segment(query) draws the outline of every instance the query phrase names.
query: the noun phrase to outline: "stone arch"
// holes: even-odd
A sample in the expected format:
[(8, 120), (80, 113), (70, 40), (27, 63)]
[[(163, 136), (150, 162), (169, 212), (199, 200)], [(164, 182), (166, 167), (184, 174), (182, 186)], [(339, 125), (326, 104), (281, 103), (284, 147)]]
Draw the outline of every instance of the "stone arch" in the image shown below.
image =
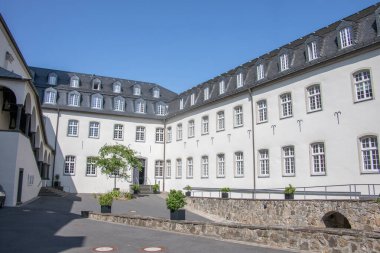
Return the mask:
[(16, 94), (13, 90), (9, 88), (4, 86), (0, 86), (0, 108), (2, 116), (2, 120), (1, 129), (6, 130), (11, 129), (15, 129), (16, 125), (17, 111), (17, 98)]
[(329, 211), (331, 212), (327, 212), (323, 217), (322, 220), (327, 228), (342, 228), (351, 229), (351, 225), (348, 220), (344, 215), (339, 212), (335, 211)]

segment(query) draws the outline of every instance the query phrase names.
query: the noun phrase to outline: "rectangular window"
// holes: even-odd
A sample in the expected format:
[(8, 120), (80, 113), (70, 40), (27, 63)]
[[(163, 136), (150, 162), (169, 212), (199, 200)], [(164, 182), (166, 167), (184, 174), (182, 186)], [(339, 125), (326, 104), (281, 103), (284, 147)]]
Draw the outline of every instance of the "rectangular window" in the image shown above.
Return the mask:
[(51, 104), (55, 104), (56, 102), (56, 91), (45, 91), (44, 103)]
[(171, 160), (167, 160), (166, 163), (166, 176), (167, 178), (171, 178)]
[(69, 94), (68, 105), (71, 106), (79, 106), (79, 99), (80, 95), (75, 93), (71, 93)]
[(317, 51), (317, 45), (315, 41), (312, 42), (307, 45), (308, 55), (309, 61), (311, 61), (318, 58)]
[(234, 127), (238, 127), (243, 126), (243, 113), (242, 106), (239, 106), (234, 108)]
[(225, 177), (225, 155), (223, 154), (218, 154), (217, 157), (217, 177)]
[(281, 118), (290, 117), (292, 116), (292, 101), (291, 94), (289, 93), (287, 93), (280, 96), (281, 110)]
[(177, 163), (176, 166), (176, 178), (182, 178), (182, 161), (181, 159), (177, 159), (176, 162)]
[(117, 111), (124, 111), (124, 99), (120, 98), (115, 98), (114, 101), (114, 110)]
[(145, 102), (143, 101), (137, 101), (136, 106), (136, 112), (139, 113), (145, 113)]
[(367, 136), (360, 139), (361, 149), (361, 154), (362, 166), (363, 172), (376, 172), (378, 173), (380, 169), (379, 160), (378, 148), (377, 139), (375, 136)]
[(114, 140), (123, 140), (123, 125), (119, 124), (115, 124), (114, 127), (114, 132), (113, 136)]
[(87, 157), (86, 174), (86, 176), (96, 176), (96, 169), (95, 158), (93, 157)]
[(366, 71), (361, 71), (355, 74), (354, 75), (354, 81), (356, 97), (356, 101), (362, 101), (370, 99), (372, 99), (373, 95), (371, 82), (370, 73), (367, 69)]
[(262, 100), (257, 102), (258, 121), (258, 123), (260, 123), (267, 122), (268, 118), (267, 113), (267, 105), (266, 100)]
[(201, 161), (201, 177), (204, 178), (208, 178), (209, 176), (209, 171), (208, 160), (208, 156), (202, 156)]
[(194, 105), (195, 103), (195, 94), (191, 94), (191, 105)]
[(208, 100), (209, 98), (209, 87), (206, 87), (204, 90), (204, 100)]
[(280, 70), (283, 71), (287, 70), (289, 67), (289, 61), (288, 54), (282, 54), (280, 57)]
[(165, 115), (166, 111), (165, 113), (165, 106), (162, 104), (158, 104), (157, 107), (157, 115)]
[(190, 120), (188, 123), (188, 138), (191, 138), (195, 136), (195, 124), (194, 120)]
[(72, 136), (74, 137), (78, 136), (78, 124), (79, 124), (77, 120), (69, 120), (68, 123), (68, 130), (67, 134), (68, 136)]
[(269, 151), (265, 149), (263, 150), (259, 150), (259, 158), (258, 160), (259, 164), (259, 168), (260, 176), (263, 177), (269, 177)]
[(172, 141), (172, 129), (173, 128), (169, 127), (167, 129), (167, 138), (166, 142), (169, 143)]
[(89, 138), (99, 138), (99, 124), (100, 126), (99, 122), (90, 122), (89, 127)]
[(102, 97), (98, 96), (96, 96), (96, 95), (92, 97), (92, 105), (91, 107), (95, 109), (102, 109), (102, 105), (103, 101)]
[(180, 109), (181, 111), (184, 107), (184, 102), (182, 97), (180, 100)]
[(189, 178), (193, 178), (193, 160), (192, 158), (188, 158), (187, 161), (187, 177)]
[(257, 72), (257, 81), (258, 81), (264, 78), (264, 66), (265, 65), (261, 64), (256, 67), (257, 69), (256, 68)]
[(156, 134), (155, 136), (156, 142), (161, 143), (165, 142), (164, 141), (164, 129), (162, 128), (156, 128)]
[(221, 111), (217, 113), (217, 131), (221, 131), (224, 130), (225, 126), (225, 122), (224, 119), (225, 121), (224, 115), (224, 111)]
[(64, 174), (67, 175), (75, 175), (75, 156), (73, 156), (69, 155), (71, 156), (67, 156), (65, 157), (65, 161)]
[(318, 85), (314, 85), (312, 86), (307, 88), (308, 109), (309, 112), (318, 111), (322, 109), (321, 98), (320, 86)]
[(313, 143), (315, 144), (311, 144), (311, 145), (312, 173), (314, 175), (325, 175), (326, 168), (325, 165), (325, 157), (324, 144), (322, 143)]
[(137, 127), (136, 128), (136, 141), (139, 142), (144, 142), (145, 140), (145, 127), (139, 126)]
[(294, 147), (290, 146), (286, 146), (288, 147), (283, 147), (282, 151), (283, 153), (283, 162), (284, 176), (294, 176), (295, 174), (295, 156)]
[(176, 135), (177, 141), (180, 140), (182, 140), (183, 133), (182, 128), (182, 124), (178, 124), (177, 127), (177, 133)]
[(243, 86), (243, 73), (240, 73), (236, 76), (237, 80), (237, 88), (239, 88)]
[(158, 178), (162, 178), (163, 176), (163, 162), (162, 160), (159, 160), (155, 161), (155, 177)]
[(347, 47), (351, 46), (353, 42), (352, 39), (351, 31), (351, 27), (347, 27), (341, 30), (340, 31), (340, 35), (341, 47), (342, 49)]
[(235, 176), (239, 177), (243, 177), (244, 175), (244, 161), (243, 152), (236, 152), (235, 155)]
[(220, 95), (225, 93), (225, 81), (223, 80), (219, 82), (219, 93)]
[(202, 116), (202, 125), (201, 127), (203, 136), (205, 134), (207, 134), (209, 133), (209, 120), (208, 116), (204, 116), (203, 118)]

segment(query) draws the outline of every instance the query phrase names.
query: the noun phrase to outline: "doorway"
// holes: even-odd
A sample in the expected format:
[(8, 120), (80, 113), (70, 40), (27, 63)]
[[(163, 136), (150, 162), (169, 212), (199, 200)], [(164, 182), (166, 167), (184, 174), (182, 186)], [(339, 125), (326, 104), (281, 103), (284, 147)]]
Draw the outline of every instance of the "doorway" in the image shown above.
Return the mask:
[(145, 185), (143, 184), (147, 183), (145, 181), (146, 163), (146, 159), (139, 159), (142, 165), (141, 171), (138, 170), (138, 168), (134, 168), (133, 171), (133, 184)]
[(24, 169), (20, 168), (19, 173), (18, 183), (17, 198), (17, 204), (21, 203), (22, 194), (23, 182), (23, 170)]

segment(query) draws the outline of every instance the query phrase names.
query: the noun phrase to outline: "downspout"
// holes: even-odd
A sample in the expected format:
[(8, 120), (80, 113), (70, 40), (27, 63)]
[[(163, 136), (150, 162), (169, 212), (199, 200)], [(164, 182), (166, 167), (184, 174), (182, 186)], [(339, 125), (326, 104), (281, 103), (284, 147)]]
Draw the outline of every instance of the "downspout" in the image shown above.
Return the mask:
[(251, 104), (251, 121), (252, 127), (251, 125), (252, 131), (252, 152), (253, 170), (253, 198), (255, 198), (256, 186), (256, 170), (255, 147), (255, 141), (254, 132), (255, 134), (254, 126), (255, 128), (254, 119), (254, 108), (252, 92), (251, 88), (248, 89), (248, 90), (250, 98), (249, 97)]
[(161, 191), (165, 192), (165, 186), (166, 170), (166, 135), (167, 131), (166, 126), (166, 119), (164, 119), (164, 144), (163, 161), (163, 190)]
[(55, 174), (54, 176), (55, 171), (56, 157), (57, 151), (56, 153), (57, 147), (57, 142), (59, 126), (60, 114), (60, 110), (61, 109), (57, 108), (57, 118), (55, 139), (54, 148), (54, 156), (52, 172), (52, 186), (54, 186), (54, 182)]

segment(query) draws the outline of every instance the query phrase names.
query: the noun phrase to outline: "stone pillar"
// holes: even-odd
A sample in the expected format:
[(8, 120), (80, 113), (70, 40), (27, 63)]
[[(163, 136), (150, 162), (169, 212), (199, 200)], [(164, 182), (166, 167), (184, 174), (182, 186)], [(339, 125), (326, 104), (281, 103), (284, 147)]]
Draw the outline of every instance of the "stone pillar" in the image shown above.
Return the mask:
[(31, 114), (26, 114), (26, 118), (25, 129), (25, 135), (28, 136), (29, 134), (30, 128)]
[(43, 177), (42, 173), (43, 171), (43, 162), (42, 161), (38, 161), (37, 163), (40, 176), (41, 176), (42, 179)]
[(17, 110), (16, 125), (16, 130), (20, 130), (20, 127), (21, 117), (23, 105), (18, 104), (17, 106)]
[(37, 162), (38, 162), (39, 154), (39, 148), (34, 148), (34, 154)]

